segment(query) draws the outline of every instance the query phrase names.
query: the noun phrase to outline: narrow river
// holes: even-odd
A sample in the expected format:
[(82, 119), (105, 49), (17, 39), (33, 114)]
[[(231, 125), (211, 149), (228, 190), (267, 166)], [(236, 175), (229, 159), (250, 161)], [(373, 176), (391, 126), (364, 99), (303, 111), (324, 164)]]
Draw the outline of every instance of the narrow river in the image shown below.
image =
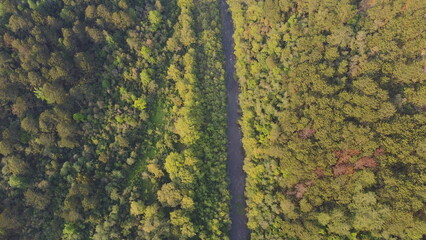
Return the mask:
[(242, 135), (238, 121), (240, 117), (239, 112), (239, 104), (238, 100), (239, 86), (234, 77), (235, 71), (235, 60), (233, 34), (234, 31), (232, 17), (228, 10), (228, 5), (225, 0), (221, 0), (221, 9), (223, 32), (223, 48), (226, 59), (225, 64), (225, 76), (227, 88), (228, 103), (227, 106), (227, 126), (228, 148), (228, 165), (227, 169), (230, 182), (231, 204), (231, 225), (230, 240), (244, 240), (249, 239), (249, 231), (247, 227), (247, 219), (245, 211), (246, 206), (244, 193), (245, 187), (245, 174), (243, 170), (244, 156), (241, 139)]

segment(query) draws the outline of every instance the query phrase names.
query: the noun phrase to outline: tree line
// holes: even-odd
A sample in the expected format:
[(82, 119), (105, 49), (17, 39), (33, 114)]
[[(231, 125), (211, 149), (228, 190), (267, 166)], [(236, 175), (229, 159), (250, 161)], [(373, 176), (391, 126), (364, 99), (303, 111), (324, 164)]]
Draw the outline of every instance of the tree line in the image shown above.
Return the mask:
[(343, 1), (247, 0), (229, 0), (230, 7), (234, 21), (238, 79), (241, 86), (241, 95), (243, 142), (246, 153), (245, 168), (247, 175), (247, 212), (252, 239), (421, 239), (426, 235), (425, 194), (426, 79), (425, 74), (425, 34), (424, 1), (382, 0)]
[(189, 0), (130, 0), (108, 1), (84, 0), (49, 1), (25, 1), (5, 0), (0, 3), (0, 133), (1, 174), (0, 179), (0, 237), (4, 239), (226, 239), (229, 226), (229, 208), (226, 176), (224, 79), (218, 3), (212, 0), (193, 1)]

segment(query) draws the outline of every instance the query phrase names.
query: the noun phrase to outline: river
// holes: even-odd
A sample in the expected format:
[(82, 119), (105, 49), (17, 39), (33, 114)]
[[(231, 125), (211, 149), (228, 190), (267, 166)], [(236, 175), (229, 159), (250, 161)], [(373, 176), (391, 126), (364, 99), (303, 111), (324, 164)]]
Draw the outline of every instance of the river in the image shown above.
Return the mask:
[(239, 93), (239, 86), (234, 77), (235, 73), (235, 60), (233, 34), (234, 30), (232, 17), (228, 10), (228, 5), (225, 0), (221, 0), (221, 12), (223, 32), (223, 48), (226, 59), (225, 62), (225, 75), (227, 90), (228, 101), (227, 108), (227, 124), (228, 150), (228, 163), (227, 170), (230, 181), (231, 207), (231, 212), (230, 214), (232, 223), (231, 225), (230, 240), (245, 240), (250, 238), (249, 235), (250, 233), (247, 227), (247, 219), (245, 211), (246, 205), (244, 192), (245, 188), (245, 174), (243, 170), (244, 154), (241, 140), (242, 135), (238, 121), (240, 117), (238, 97)]

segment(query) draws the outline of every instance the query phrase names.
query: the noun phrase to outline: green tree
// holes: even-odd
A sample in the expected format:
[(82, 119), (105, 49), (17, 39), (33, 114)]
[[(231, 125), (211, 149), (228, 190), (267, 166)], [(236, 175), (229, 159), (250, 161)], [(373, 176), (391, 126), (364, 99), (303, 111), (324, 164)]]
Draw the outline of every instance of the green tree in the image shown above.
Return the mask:
[(47, 205), (48, 205), (50, 201), (48, 197), (49, 196), (43, 195), (45, 194), (38, 193), (30, 189), (27, 189), (24, 194), (26, 204), (33, 207), (38, 209), (41, 210), (45, 209)]
[(156, 10), (153, 10), (149, 12), (148, 17), (150, 23), (153, 31), (156, 31), (159, 27), (162, 22), (162, 17), (160, 13)]
[(145, 206), (143, 202), (141, 201), (132, 201), (130, 204), (130, 212), (131, 214), (136, 216), (144, 214), (145, 210)]
[(167, 183), (162, 186), (160, 191), (157, 192), (157, 196), (159, 201), (164, 205), (166, 206), (175, 207), (180, 204), (182, 200), (182, 196), (178, 189), (176, 189), (175, 185), (172, 183)]
[(7, 169), (6, 171), (11, 173), (15, 175), (24, 175), (28, 173), (29, 171), (29, 166), (27, 162), (26, 162), (20, 157), (16, 155), (11, 155), (7, 157), (2, 160), (6, 163), (6, 168), (3, 168), (3, 170)]

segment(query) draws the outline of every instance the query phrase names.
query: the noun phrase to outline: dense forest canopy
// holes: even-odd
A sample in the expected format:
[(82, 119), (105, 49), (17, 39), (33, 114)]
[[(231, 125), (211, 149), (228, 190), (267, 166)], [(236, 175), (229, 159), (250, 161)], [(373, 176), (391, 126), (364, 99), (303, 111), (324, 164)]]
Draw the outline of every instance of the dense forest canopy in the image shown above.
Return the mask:
[(226, 175), (225, 102), (224, 79), (218, 2), (213, 0), (190, 1), (186, 0), (69, 0), (61, 1), (39, 0), (2, 0), (0, 4), (0, 154), (1, 162), (0, 193), (0, 239), (181, 239), (227, 239), (229, 225), (227, 181)]
[(248, 223), (252, 239), (420, 239), (426, 235), (426, 48), (426, 1), (418, 0), (228, 0), (234, 20), (238, 79), (241, 85), (242, 125), (246, 158), (245, 169), (247, 173)]
[[(226, 91), (219, 0), (0, 0), (0, 239), (72, 240), (147, 239), (229, 239), (230, 226), (227, 163), (226, 115)], [(235, 27), (236, 76), (240, 85), (241, 125), (244, 145), (248, 226), (253, 240), (372, 239), (425, 239), (426, 232), (426, 0), (228, 0)]]

